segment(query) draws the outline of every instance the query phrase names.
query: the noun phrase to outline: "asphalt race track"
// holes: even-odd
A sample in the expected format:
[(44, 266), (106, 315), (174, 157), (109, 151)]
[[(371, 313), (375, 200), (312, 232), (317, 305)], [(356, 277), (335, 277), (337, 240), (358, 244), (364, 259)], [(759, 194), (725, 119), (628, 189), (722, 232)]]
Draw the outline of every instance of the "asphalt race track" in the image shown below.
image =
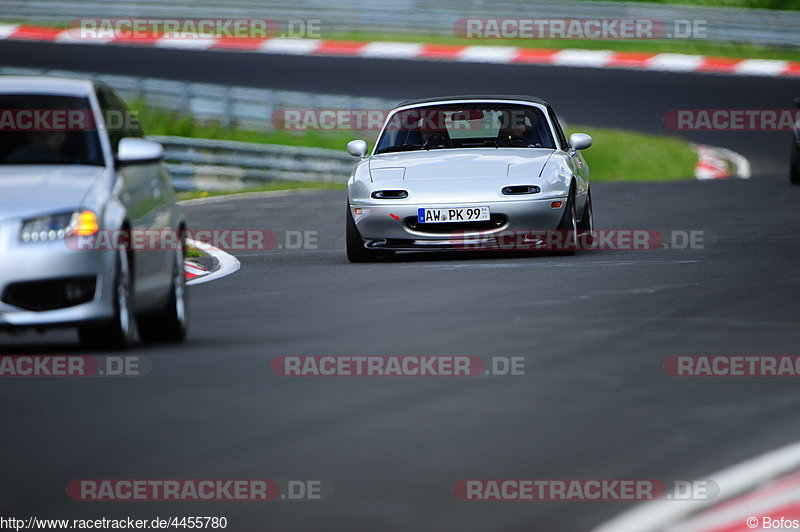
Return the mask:
[[(788, 186), (788, 134), (691, 134), (692, 139), (738, 150), (753, 162), (752, 180), (661, 184), (599, 183), (592, 186), (597, 228), (704, 232), (705, 247), (692, 250), (586, 251), (572, 257), (550, 255), (410, 254), (376, 264), (350, 265), (344, 256), (344, 192), (332, 191), (217, 199), (185, 206), (194, 228), (317, 231), (318, 249), (237, 252), (243, 268), (236, 275), (192, 289), (193, 329), (186, 345), (166, 348), (136, 347), (129, 353), (147, 358), (153, 369), (143, 377), (92, 379), (4, 379), (1, 388), (4, 469), (0, 482), (9, 515), (69, 518), (190, 515), (226, 515), (231, 530), (428, 531), (511, 531), (584, 532), (629, 506), (623, 502), (463, 502), (452, 496), (453, 483), (464, 478), (696, 478), (800, 438), (796, 379), (682, 379), (669, 376), (661, 366), (670, 355), (735, 354), (797, 355), (799, 189)], [(569, 121), (664, 132), (661, 116), (669, 109), (687, 107), (786, 108), (800, 91), (800, 82), (790, 80), (556, 68), (309, 58), (2, 42), (2, 63), (149, 75), (284, 88), (395, 97), (464, 92), (533, 93), (549, 100)], [(333, 497), (323, 502), (112, 503), (74, 502), (64, 494), (68, 481), (78, 478), (243, 478), (324, 479), (334, 487)], [(278, 355), (436, 355), (525, 356), (527, 375), (515, 377), (433, 378), (284, 378), (270, 372), (269, 362)], [(0, 354), (78, 353), (72, 332), (0, 337)]]

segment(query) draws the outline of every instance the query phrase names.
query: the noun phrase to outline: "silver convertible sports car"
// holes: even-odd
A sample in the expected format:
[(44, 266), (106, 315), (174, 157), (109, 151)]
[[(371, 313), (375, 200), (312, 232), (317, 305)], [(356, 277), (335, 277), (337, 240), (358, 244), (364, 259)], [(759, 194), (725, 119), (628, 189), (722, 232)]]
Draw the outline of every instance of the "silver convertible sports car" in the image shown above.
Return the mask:
[[(0, 76), (0, 330), (76, 326), (83, 345), (106, 348), (122, 348), (131, 340), (137, 327), (143, 341), (179, 341), (185, 337), (188, 315), (183, 260), (185, 219), (177, 206), (171, 182), (162, 162), (162, 145), (147, 140), (123, 102), (109, 87), (85, 80), (63, 78)], [(155, 236), (153, 245), (140, 236)]]
[(347, 257), (352, 262), (368, 262), (396, 251), (459, 249), (498, 249), (518, 249), (557, 248), (567, 253), (575, 252), (580, 233), (592, 234), (592, 210), (588, 168), (579, 150), (591, 147), (592, 139), (587, 134), (574, 133), (567, 139), (552, 108), (539, 98), (520, 96), (456, 96), (405, 102), (389, 112), (372, 154), (367, 156), (367, 143), (360, 139), (347, 145), (347, 152), (362, 159), (355, 167), (348, 182), (347, 235)]

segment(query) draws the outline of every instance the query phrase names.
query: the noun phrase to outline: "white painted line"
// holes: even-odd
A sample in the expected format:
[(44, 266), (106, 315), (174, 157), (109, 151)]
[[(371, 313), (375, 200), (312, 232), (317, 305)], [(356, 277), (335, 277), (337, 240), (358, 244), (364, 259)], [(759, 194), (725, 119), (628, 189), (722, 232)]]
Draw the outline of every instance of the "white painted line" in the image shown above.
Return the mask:
[(512, 61), (518, 52), (518, 48), (514, 47), (500, 46), (467, 46), (459, 55), (459, 60), (463, 61), (487, 63), (508, 63)]
[(358, 54), (361, 57), (383, 58), (400, 59), (413, 59), (419, 54), (423, 44), (413, 43), (377, 42), (371, 42), (362, 47)]
[(688, 72), (696, 70), (705, 59), (703, 56), (697, 55), (675, 54), (662, 53), (650, 58), (647, 69), (652, 70), (678, 72)]
[(208, 50), (219, 40), (216, 38), (203, 38), (199, 37), (193, 38), (181, 38), (163, 37), (156, 42), (155, 46), (161, 48), (168, 48), (192, 50)]
[(592, 50), (566, 49), (552, 55), (552, 64), (558, 66), (593, 67), (602, 67), (612, 60), (614, 55), (614, 51), (600, 50)]
[(219, 263), (219, 269), (207, 275), (187, 281), (187, 285), (197, 285), (209, 282), (225, 277), (234, 273), (240, 269), (241, 265), (237, 258), (215, 247), (203, 242), (187, 239), (187, 244), (195, 247), (216, 258)]
[(741, 61), (736, 67), (734, 71), (738, 74), (747, 75), (772, 76), (781, 75), (788, 65), (788, 61), (772, 60), (749, 59)]
[(318, 47), (321, 41), (317, 39), (272, 38), (266, 41), (258, 48), (261, 52), (303, 55), (313, 54)]
[(685, 501), (661, 500), (644, 503), (628, 511), (596, 528), (591, 532), (664, 532), (675, 529), (688, 517), (702, 510), (745, 494), (753, 489), (793, 471), (800, 467), (800, 441), (741, 463), (719, 472), (707, 478), (720, 488), (720, 495), (717, 499)]
[(0, 24), (0, 39), (5, 39), (11, 36), (20, 26), (19, 24), (14, 25), (4, 24)]

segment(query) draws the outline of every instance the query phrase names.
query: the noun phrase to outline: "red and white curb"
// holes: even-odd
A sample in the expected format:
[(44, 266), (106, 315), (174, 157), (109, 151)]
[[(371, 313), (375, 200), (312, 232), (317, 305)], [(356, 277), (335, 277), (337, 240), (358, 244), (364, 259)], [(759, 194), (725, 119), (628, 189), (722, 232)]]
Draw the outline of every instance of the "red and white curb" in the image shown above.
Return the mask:
[(199, 264), (190, 260), (186, 260), (184, 263), (185, 276), (188, 281), (202, 277), (211, 273), (211, 271)]
[(691, 144), (697, 154), (698, 158), (695, 168), (695, 177), (699, 180), (707, 180), (726, 179), (732, 177), (743, 179), (749, 179), (751, 175), (751, 168), (748, 159), (740, 154), (728, 149), (710, 146)]
[(339, 41), (326, 39), (203, 37), (185, 37), (152, 36), (133, 38), (128, 36), (78, 37), (73, 30), (40, 26), (13, 24), (0, 24), (0, 39), (76, 44), (145, 46), (174, 49), (255, 52), (274, 54), (327, 56), (342, 56), (387, 59), (404, 59), (528, 65), (544, 65), (595, 68), (617, 68), (652, 71), (713, 73), (751, 76), (800, 77), (800, 61), (723, 58), (683, 54), (660, 53), (620, 52), (605, 50), (557, 49), (542, 49), (505, 46), (458, 45), (390, 42)]
[(711, 500), (661, 500), (645, 503), (596, 528), (591, 532), (738, 532), (798, 528), (789, 526), (769, 526), (764, 520), (774, 523), (782, 518), (786, 520), (800, 520), (800, 443), (796, 443), (752, 459), (713, 475), (707, 479), (719, 486), (719, 496)]
[(241, 266), (239, 260), (234, 256), (206, 243), (189, 239), (187, 239), (187, 244), (203, 251), (217, 260), (219, 267), (215, 271), (210, 271), (190, 261), (184, 262), (184, 267), (187, 280), (187, 285), (197, 285), (209, 282), (225, 277), (234, 273), (239, 270)]

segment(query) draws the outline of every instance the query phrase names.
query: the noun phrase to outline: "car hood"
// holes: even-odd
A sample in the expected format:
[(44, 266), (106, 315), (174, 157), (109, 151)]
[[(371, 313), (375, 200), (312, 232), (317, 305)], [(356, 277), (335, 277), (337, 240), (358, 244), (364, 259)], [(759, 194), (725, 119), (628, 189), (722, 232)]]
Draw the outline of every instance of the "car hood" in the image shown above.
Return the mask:
[(539, 177), (548, 159), (555, 150), (542, 148), (471, 148), (467, 149), (444, 149), (425, 151), (403, 152), (376, 155), (371, 158), (370, 171), (373, 182), (402, 180), (407, 181), (420, 180), (523, 177)]
[(43, 214), (63, 212), (80, 207), (90, 188), (105, 171), (105, 167), (76, 165), (64, 166), (42, 165), (0, 165), (0, 220), (12, 218), (23, 218)]

